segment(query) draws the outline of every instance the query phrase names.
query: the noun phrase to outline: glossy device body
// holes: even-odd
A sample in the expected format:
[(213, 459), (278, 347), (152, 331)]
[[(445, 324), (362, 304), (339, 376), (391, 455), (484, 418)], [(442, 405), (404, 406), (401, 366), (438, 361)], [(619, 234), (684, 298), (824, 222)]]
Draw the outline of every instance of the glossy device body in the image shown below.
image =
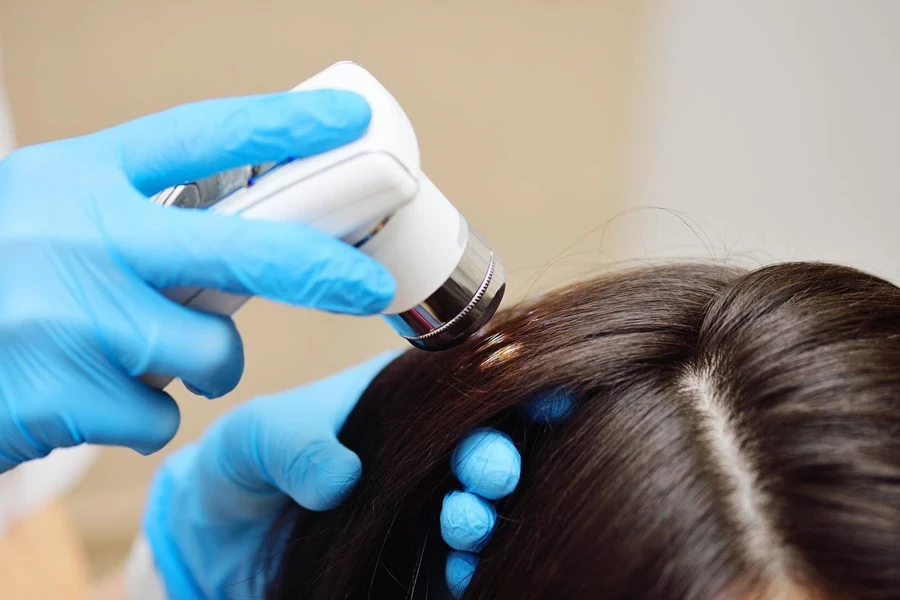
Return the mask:
[[(390, 269), (398, 290), (390, 306), (380, 315), (397, 333), (419, 349), (439, 350), (457, 345), (488, 321), (497, 309), (505, 289), (505, 270), (488, 244), (421, 171), (418, 144), (413, 127), (397, 101), (370, 73), (355, 63), (341, 61), (297, 86), (293, 91), (328, 88), (350, 90), (365, 96), (373, 114), (367, 132), (353, 143), (319, 155), (275, 165), (251, 165), (163, 191), (153, 200), (160, 204), (202, 209), (254, 219), (289, 221), (304, 224), (355, 246)], [(179, 289), (164, 291), (171, 298), (194, 309), (231, 316), (249, 299), (212, 290)], [(165, 387), (172, 377), (149, 374), (142, 379), (157, 388)]]

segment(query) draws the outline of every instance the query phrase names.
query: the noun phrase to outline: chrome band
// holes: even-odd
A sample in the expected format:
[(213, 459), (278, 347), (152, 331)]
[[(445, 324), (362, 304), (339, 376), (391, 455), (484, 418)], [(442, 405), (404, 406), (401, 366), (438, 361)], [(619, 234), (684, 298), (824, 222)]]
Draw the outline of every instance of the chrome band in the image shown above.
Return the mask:
[(240, 189), (253, 185), (257, 179), (286, 164), (290, 160), (279, 163), (269, 162), (256, 165), (233, 168), (193, 182), (167, 188), (153, 197), (152, 201), (163, 206), (174, 206), (182, 208), (208, 208)]
[(473, 229), (469, 228), (468, 242), (460, 262), (442, 286), (423, 302), (405, 312), (381, 316), (398, 334), (416, 347), (425, 350), (444, 350), (462, 342), (481, 327), (493, 316), (502, 299), (505, 289), (505, 270), (499, 258), (493, 253), (485, 240)]
[[(178, 201), (182, 201), (187, 196), (192, 196), (196, 195), (199, 204), (199, 189), (194, 184), (187, 184), (185, 185), (179, 185), (168, 188), (157, 194), (152, 198), (152, 202), (164, 206), (169, 206), (174, 204)], [(188, 200), (190, 203), (192, 200)]]
[[(444, 283), (433, 294), (410, 310), (398, 314), (382, 315), (383, 319), (402, 337), (418, 348), (425, 350), (443, 350), (459, 344), (489, 321), (496, 311), (505, 293), (506, 273), (501, 261), (492, 251), (488, 243), (460, 216), (460, 243), (467, 243), (459, 262)], [(153, 197), (152, 201), (163, 206), (204, 209), (214, 205), (239, 189), (253, 185), (256, 181), (291, 161), (287, 160), (231, 169), (203, 179), (166, 189)], [(354, 232), (345, 241), (359, 248), (381, 231), (390, 219), (390, 215), (371, 225)]]

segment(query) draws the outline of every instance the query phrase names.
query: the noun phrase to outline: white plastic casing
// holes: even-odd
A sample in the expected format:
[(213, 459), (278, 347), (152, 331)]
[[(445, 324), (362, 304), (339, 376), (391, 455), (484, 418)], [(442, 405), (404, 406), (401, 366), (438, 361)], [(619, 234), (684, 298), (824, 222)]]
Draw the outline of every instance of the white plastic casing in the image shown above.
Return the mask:
[[(370, 73), (355, 63), (341, 61), (295, 87), (292, 91), (328, 88), (353, 91), (365, 96), (371, 108), (371, 121), (367, 132), (357, 141), (323, 154), (292, 161), (263, 176), (254, 185), (240, 190), (209, 209), (253, 219), (268, 219), (303, 223), (331, 236), (355, 243), (381, 222), (381, 229), (359, 248), (389, 269), (398, 285), (395, 298), (383, 314), (395, 314), (409, 310), (430, 296), (446, 281), (459, 262), (467, 243), (468, 228), (462, 216), (421, 171), (418, 144), (412, 125), (397, 101)], [(206, 290), (193, 297), (187, 304), (194, 308), (226, 314), (232, 314), (247, 299)]]

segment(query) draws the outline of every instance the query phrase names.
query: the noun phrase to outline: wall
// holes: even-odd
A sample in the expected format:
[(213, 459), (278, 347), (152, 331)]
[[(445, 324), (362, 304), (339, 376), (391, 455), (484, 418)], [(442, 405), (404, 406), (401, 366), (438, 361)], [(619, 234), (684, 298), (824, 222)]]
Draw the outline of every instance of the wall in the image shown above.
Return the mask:
[(639, 80), (635, 111), (639, 116), (633, 147), (631, 207), (662, 207), (633, 212), (619, 220), (617, 250), (626, 258), (686, 257), (738, 261), (754, 266), (775, 260), (816, 259), (848, 263), (896, 280), (900, 272), (896, 229), (900, 216), (900, 68), (900, 3), (892, 0), (758, 0), (751, 2), (711, 0), (662, 0), (651, 2), (641, 29)]
[[(345, 0), (317, 3), (298, 1), (242, 2), (235, 0), (128, 2), (100, 0), (22, 2), (0, 1), (0, 22), (7, 83), (20, 143), (30, 143), (83, 133), (182, 102), (223, 95), (287, 89), (335, 60), (350, 58), (366, 64), (395, 94), (410, 114), (420, 138), (424, 165), (431, 178), (500, 251), (509, 268), (512, 300), (529, 292), (543, 266), (561, 254), (572, 256), (538, 279), (536, 289), (543, 289), (598, 264), (598, 257), (565, 251), (571, 242), (605, 222), (623, 206), (624, 153), (638, 4), (629, 0), (533, 2), (365, 2)], [(175, 390), (183, 412), (183, 424), (173, 448), (196, 436), (209, 421), (229, 406), (258, 394), (284, 389), (323, 375), (398, 342), (378, 321), (316, 315), (254, 300), (236, 318), (246, 342), (247, 372), (239, 388), (227, 398), (210, 403)], [(104, 450), (98, 464), (70, 498), (80, 529), (85, 533), (95, 570), (104, 570), (118, 558), (134, 532), (148, 478), (164, 453), (147, 459), (122, 450)]]

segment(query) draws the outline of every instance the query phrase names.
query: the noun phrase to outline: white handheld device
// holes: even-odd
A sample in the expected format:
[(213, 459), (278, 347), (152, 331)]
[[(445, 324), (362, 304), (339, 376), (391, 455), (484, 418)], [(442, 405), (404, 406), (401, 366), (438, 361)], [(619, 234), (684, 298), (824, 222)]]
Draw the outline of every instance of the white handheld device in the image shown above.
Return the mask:
[[(393, 302), (380, 316), (402, 337), (421, 350), (442, 350), (458, 345), (492, 318), (504, 294), (506, 273), (501, 262), (486, 242), (421, 171), (418, 144), (410, 121), (392, 95), (368, 71), (351, 62), (339, 62), (291, 90), (340, 89), (357, 92), (367, 98), (372, 115), (368, 130), (359, 140), (323, 154), (279, 164), (255, 165), (230, 170), (206, 179), (170, 188), (153, 198), (161, 205), (204, 209), (254, 219), (271, 219), (302, 223), (355, 246), (385, 266), (395, 278), (397, 290)], [(249, 299), (212, 290), (181, 289), (166, 292), (170, 298), (195, 309), (231, 316)], [(163, 374), (143, 376), (144, 382), (161, 389), (173, 379)]]

